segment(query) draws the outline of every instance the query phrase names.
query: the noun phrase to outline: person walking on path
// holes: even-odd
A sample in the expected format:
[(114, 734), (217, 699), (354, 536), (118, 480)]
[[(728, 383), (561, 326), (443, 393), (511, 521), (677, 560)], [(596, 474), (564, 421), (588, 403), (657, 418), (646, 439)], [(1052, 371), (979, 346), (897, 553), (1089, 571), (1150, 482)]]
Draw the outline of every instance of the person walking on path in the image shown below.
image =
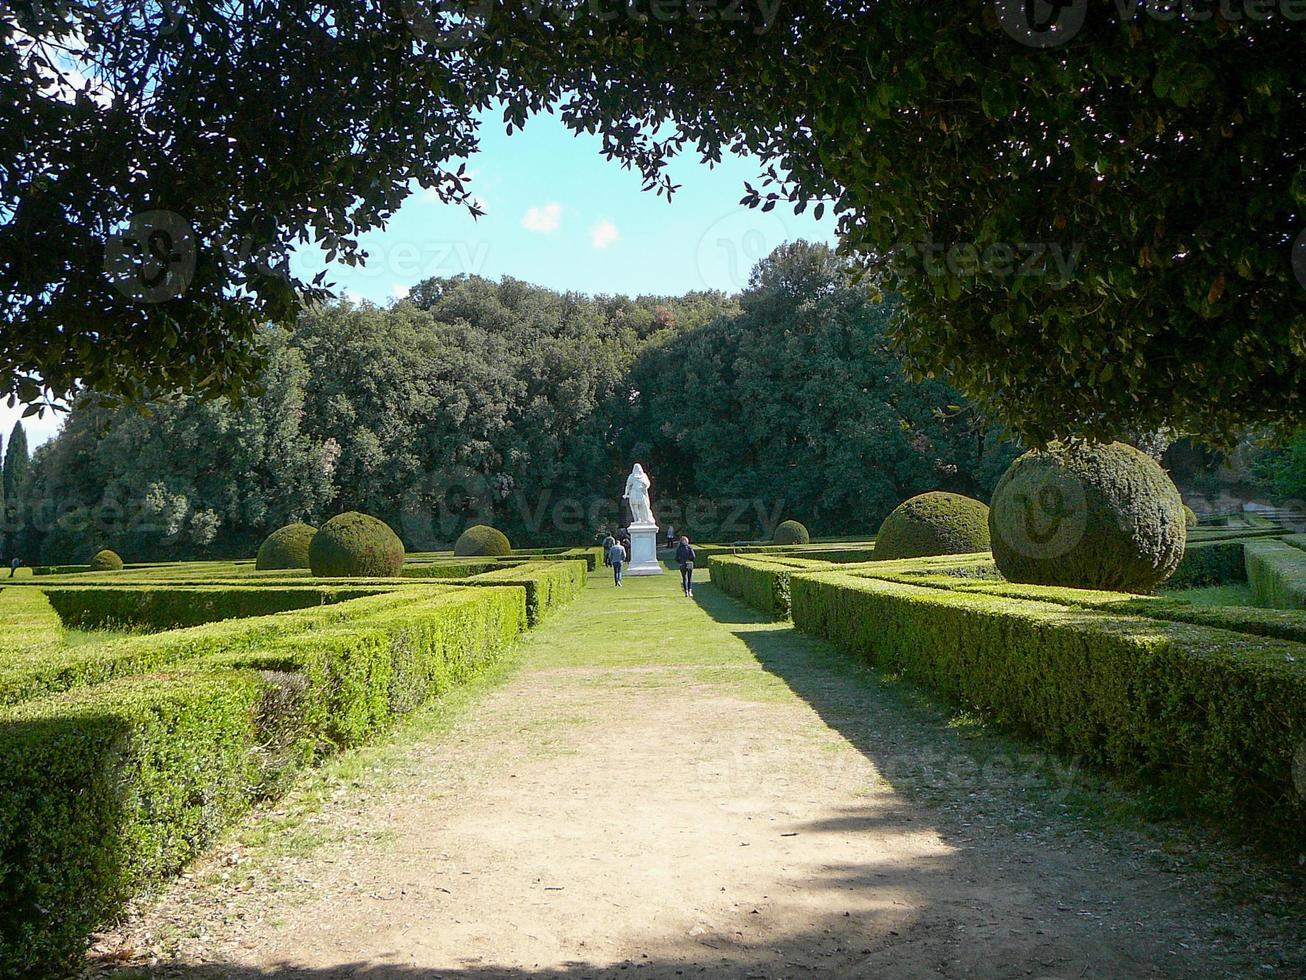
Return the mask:
[(603, 564), (608, 567), (611, 563), (610, 557), (612, 547), (616, 544), (616, 539), (610, 534), (604, 537), (602, 544)]
[(696, 554), (689, 542), (688, 536), (681, 535), (680, 543), (676, 550), (676, 558), (682, 577), (682, 586), (686, 597), (693, 597), (692, 579)]
[(622, 546), (626, 561), (629, 561), (631, 554), (631, 537), (628, 527), (621, 527), (617, 534), (617, 541)]
[(613, 568), (614, 580), (615, 586), (620, 587), (622, 584), (622, 567), (626, 557), (626, 553), (620, 543), (615, 543), (608, 549), (607, 562)]

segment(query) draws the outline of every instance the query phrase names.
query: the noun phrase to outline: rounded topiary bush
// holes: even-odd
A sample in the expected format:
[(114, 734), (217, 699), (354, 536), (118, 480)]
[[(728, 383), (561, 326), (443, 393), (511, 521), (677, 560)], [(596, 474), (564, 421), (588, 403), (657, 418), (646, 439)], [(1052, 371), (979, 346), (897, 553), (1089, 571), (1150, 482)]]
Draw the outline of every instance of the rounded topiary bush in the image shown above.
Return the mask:
[(95, 554), (89, 561), (89, 568), (93, 571), (115, 571), (122, 570), (124, 566), (123, 560), (117, 553), (109, 549), (103, 549)]
[(275, 531), (266, 538), (258, 550), (255, 562), (255, 570), (291, 569), (310, 568), (309, 548), (317, 529), (304, 523), (292, 523)]
[(498, 557), (511, 555), (512, 548), (508, 538), (501, 531), (486, 525), (474, 525), (463, 532), (454, 544), (454, 552), (456, 556)]
[(801, 523), (795, 520), (785, 520), (777, 526), (773, 538), (773, 543), (781, 545), (787, 545), (806, 544), (810, 542), (810, 535), (806, 527)]
[(877, 559), (897, 559), (985, 551), (989, 549), (988, 508), (980, 501), (951, 492), (933, 491), (914, 496), (903, 502), (886, 517), (875, 538), (874, 554)]
[(1183, 508), (1186, 526), (1190, 529), (1199, 525), (1199, 518), (1196, 512), (1188, 505), (1184, 503)]
[(1146, 593), (1171, 575), (1183, 557), (1186, 535), (1184, 507), (1175, 484), (1155, 460), (1131, 446), (1119, 442), (1108, 444), (1050, 445), (1047, 449), (1030, 451), (1017, 459), (995, 487), (989, 519), (995, 560), (1000, 572), (1012, 582)]
[(357, 512), (348, 512), (329, 519), (313, 536), (309, 548), (309, 565), (315, 576), (385, 577), (399, 575), (404, 562), (404, 547), (401, 540), (388, 525), (376, 518)]

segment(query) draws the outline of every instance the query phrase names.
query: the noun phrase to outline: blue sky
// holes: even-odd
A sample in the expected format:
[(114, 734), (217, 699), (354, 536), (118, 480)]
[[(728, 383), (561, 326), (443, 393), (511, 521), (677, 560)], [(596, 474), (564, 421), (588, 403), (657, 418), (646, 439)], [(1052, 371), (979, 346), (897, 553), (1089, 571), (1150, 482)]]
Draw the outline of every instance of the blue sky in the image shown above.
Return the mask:
[[(591, 293), (678, 294), (697, 289), (740, 290), (753, 264), (782, 242), (798, 238), (834, 242), (834, 221), (828, 212), (821, 222), (781, 205), (768, 214), (738, 206), (745, 180), (756, 183), (762, 167), (758, 160), (729, 157), (714, 169), (700, 163), (692, 151), (673, 162), (669, 172), (681, 187), (671, 201), (642, 190), (639, 175), (601, 157), (598, 136), (574, 136), (553, 115), (530, 119), (525, 130), (508, 137), (496, 112), (484, 116), (481, 151), (468, 164), (472, 187), (488, 214), (474, 221), (464, 208), (442, 204), (419, 188), (385, 227), (364, 237), (370, 260), (364, 269), (333, 264), (328, 277), (339, 293), (385, 306), (423, 278), (471, 273), (494, 279), (507, 275), (551, 288)], [(327, 266), (320, 250), (302, 247), (291, 267), (308, 278)], [(33, 448), (57, 432), (57, 419), (50, 414), (24, 422)], [(11, 409), (0, 403), (0, 434), (5, 441), (22, 407)]]
[[(475, 221), (460, 207), (443, 205), (421, 190), (406, 202), (384, 230), (364, 237), (370, 258), (365, 270), (336, 266), (328, 278), (350, 294), (384, 304), (427, 276), (472, 273), (495, 279), (506, 274), (540, 285), (589, 293), (672, 294), (707, 288), (735, 291), (745, 285), (750, 266), (781, 242), (798, 238), (834, 241), (834, 221), (828, 213), (821, 222), (779, 206), (768, 215), (738, 206), (745, 179), (756, 183), (762, 168), (757, 160), (731, 157), (713, 169), (701, 164), (692, 152), (673, 162), (670, 173), (681, 188), (670, 201), (640, 189), (640, 176), (602, 158), (598, 136), (574, 136), (552, 115), (530, 119), (525, 130), (507, 137), (496, 114), (485, 117), (481, 152), (467, 164), (474, 177), (471, 188), (489, 213)], [(301, 249), (295, 271), (310, 276), (326, 266), (318, 249)]]

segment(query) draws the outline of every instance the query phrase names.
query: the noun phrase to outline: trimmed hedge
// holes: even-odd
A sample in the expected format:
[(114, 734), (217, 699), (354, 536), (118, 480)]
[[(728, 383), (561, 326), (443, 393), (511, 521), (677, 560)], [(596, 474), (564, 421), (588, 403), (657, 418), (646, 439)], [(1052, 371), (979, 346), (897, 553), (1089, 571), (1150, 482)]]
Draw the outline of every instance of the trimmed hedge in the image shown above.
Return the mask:
[(1188, 543), (1184, 556), (1173, 574), (1165, 583), (1166, 589), (1182, 589), (1241, 582), (1247, 579), (1243, 540)]
[(215, 651), (253, 648), (281, 636), (322, 628), (338, 621), (353, 619), (420, 600), (427, 592), (417, 588), (396, 590), (323, 607), (244, 619), (235, 619), (162, 633), (116, 639), (97, 644), (39, 651), (18, 651), (0, 660), (0, 705), (10, 705), (73, 688), (104, 683), (113, 679), (171, 667), (180, 662)]
[(95, 554), (90, 560), (87, 567), (91, 571), (121, 571), (124, 566), (122, 559), (113, 550), (105, 549)]
[(774, 543), (780, 545), (804, 545), (810, 542), (810, 535), (807, 528), (801, 523), (795, 520), (785, 520), (776, 527), (773, 537)]
[(1107, 614), (1035, 601), (830, 572), (792, 576), (792, 612), (795, 624), (885, 669), (895, 671), (1014, 730), (1102, 766), (1163, 784), (1186, 804), (1235, 821), (1247, 833), (1268, 843), (1306, 848), (1306, 801), (1294, 781), (1294, 755), (1306, 741), (1306, 646), (1181, 623)]
[(286, 525), (271, 533), (263, 542), (258, 550), (255, 561), (255, 570), (306, 569), (310, 567), (309, 551), (312, 539), (317, 532), (317, 528), (301, 522)]
[(460, 557), (472, 557), (476, 556), (499, 557), (512, 555), (512, 548), (508, 538), (498, 529), (484, 525), (475, 525), (466, 529), (459, 537), (455, 543), (453, 550), (454, 555)]
[(324, 609), (233, 621), (104, 646), (81, 659), (87, 671), (46, 680), (69, 687), (107, 678), (105, 663), (136, 672), (167, 662), (196, 672), (121, 678), (0, 710), (0, 860), (6, 891), (0, 922), (0, 975), (47, 975), (58, 971), (80, 952), (86, 934), (117, 913), (128, 896), (178, 870), (255, 799), (279, 788), (293, 772), (323, 750), (357, 744), (394, 718), (482, 669), (526, 627), (526, 589), (519, 587), (467, 589), (403, 588)]
[(884, 520), (875, 539), (876, 557), (885, 560), (988, 551), (990, 546), (989, 509), (983, 502), (954, 493), (933, 491), (912, 497), (898, 505)]
[(1046, 449), (1029, 451), (1015, 460), (994, 489), (989, 519), (994, 559), (1003, 576), (1014, 582), (1147, 593), (1169, 577), (1181, 562), (1187, 537), (1182, 500), (1172, 480), (1155, 460), (1131, 446), (1119, 442), (1108, 444), (1049, 445)]
[(790, 614), (790, 583), (791, 567), (761, 557), (751, 558), (718, 555), (709, 558), (709, 571), (712, 584), (748, 605), (775, 619), (787, 619)]
[(324, 577), (393, 577), (399, 575), (404, 563), (404, 548), (401, 540), (388, 525), (376, 518), (359, 512), (346, 512), (330, 519), (313, 535), (309, 550), (310, 566), (314, 575)]
[(85, 936), (117, 912), (131, 894), (176, 872), (246, 808), (257, 780), (252, 749), (257, 742), (253, 724), (266, 686), (253, 675), (228, 673), (215, 676), (133, 679), (23, 705), (0, 713), (0, 840), (5, 894), (0, 923), (0, 976), (48, 976), (80, 952)]
[(47, 587), (43, 590), (65, 626), (89, 630), (124, 627), (157, 631), (173, 630), (236, 618), (247, 618), (325, 605), (376, 594), (377, 589), (319, 587), (186, 586), (162, 588), (157, 586), (100, 588), (89, 586)]
[(1247, 579), (1259, 604), (1280, 609), (1306, 609), (1306, 553), (1288, 543), (1270, 540), (1247, 541), (1243, 546)]
[(525, 588), (527, 617), (531, 626), (537, 625), (556, 607), (573, 599), (584, 589), (587, 578), (587, 568), (585, 562), (568, 560), (549, 563), (532, 562), (484, 573), (456, 582), (460, 586), (511, 585)]

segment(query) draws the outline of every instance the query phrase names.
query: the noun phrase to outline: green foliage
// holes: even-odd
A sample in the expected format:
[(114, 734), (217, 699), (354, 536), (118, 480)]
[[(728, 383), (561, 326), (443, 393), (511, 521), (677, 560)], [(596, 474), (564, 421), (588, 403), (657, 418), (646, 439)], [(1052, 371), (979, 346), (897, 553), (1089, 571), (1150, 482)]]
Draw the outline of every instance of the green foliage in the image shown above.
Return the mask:
[(794, 570), (790, 567), (770, 561), (766, 557), (742, 558), (716, 554), (709, 559), (711, 581), (717, 588), (775, 619), (786, 619), (790, 613), (790, 576)]
[[(783, 514), (773, 512), (770, 522), (722, 503), (736, 500), (801, 514), (814, 534), (866, 533), (907, 496), (938, 488), (984, 497), (1019, 450), (952, 387), (938, 380), (910, 382), (887, 332), (899, 309), (893, 298), (877, 303), (828, 246), (797, 242), (781, 246), (756, 265), (740, 301), (741, 312), (647, 346), (630, 369), (628, 387), (639, 395), (613, 407), (622, 459), (642, 459), (657, 481), (657, 514), (662, 521), (688, 526), (682, 516), (693, 515), (697, 540), (748, 539)], [(700, 527), (717, 506), (718, 527)], [(669, 511), (668, 496), (683, 506)]]
[(311, 541), (317, 529), (301, 522), (287, 525), (280, 528), (267, 537), (259, 549), (256, 557), (255, 566), (258, 570), (309, 568), (309, 549)]
[(1198, 526), (1200, 522), (1197, 513), (1189, 506), (1184, 503), (1183, 510), (1186, 528), (1193, 528)]
[(1, 499), (11, 504), (17, 504), (24, 487), (24, 483), (30, 464), (30, 457), (25, 429), (21, 421), (16, 421), (9, 437), (8, 448), (4, 455), (2, 472), (3, 492)]
[(1154, 459), (1124, 443), (1056, 445), (1027, 453), (1014, 463), (995, 489), (989, 519), (995, 560), (1001, 573), (1010, 581), (1145, 593), (1164, 581), (1177, 569), (1184, 552), (1186, 532), (1182, 501), (1171, 479)]
[(378, 589), (356, 588), (331, 588), (307, 585), (290, 587), (260, 585), (256, 587), (208, 586), (97, 586), (44, 587), (43, 591), (65, 626), (84, 630), (130, 628), (157, 631), (184, 628), (225, 620), (262, 616), (290, 610), (311, 608), (376, 594)]
[[(6, 910), (0, 921), (0, 974), (17, 976), (50, 975), (81, 950), (85, 935), (115, 915), (130, 895), (176, 871), (236, 818), (253, 798), (275, 791), (319, 752), (360, 743), (398, 716), (479, 672), (526, 628), (526, 590), (519, 587), (460, 589), (415, 585), (351, 601), (340, 591), (337, 606), (221, 623), (71, 650), (62, 656), (48, 648), (25, 659), (6, 646), (4, 699), (12, 705), (0, 711), (0, 848), (6, 856)], [(52, 589), (57, 606), (91, 608), (105, 594), (133, 589)], [(32, 588), (5, 588), (0, 595), (6, 611), (35, 606), (42, 593)], [(568, 562), (573, 580), (584, 575), (584, 562)], [(30, 637), (49, 627), (32, 615)], [(177, 589), (179, 601), (205, 597)], [(29, 672), (25, 686), (16, 675), (24, 664)], [(246, 589), (274, 597), (277, 589)], [(561, 601), (562, 590), (549, 593), (549, 601)]]
[(1258, 604), (1279, 609), (1306, 609), (1306, 552), (1285, 542), (1262, 539), (1249, 541), (1244, 545), (1247, 579), (1252, 588)]
[(90, 560), (87, 567), (91, 571), (121, 571), (125, 564), (115, 551), (104, 549), (95, 554)]
[(988, 521), (989, 509), (982, 502), (956, 494), (936, 491), (918, 495), (903, 502), (885, 518), (875, 538), (875, 557), (884, 560), (987, 551), (990, 545)]
[(453, 551), (457, 557), (472, 557), (476, 556), (497, 557), (512, 555), (512, 548), (508, 538), (500, 531), (492, 527), (484, 525), (474, 525), (463, 532), (455, 543)]
[(785, 520), (777, 526), (773, 536), (773, 543), (780, 545), (807, 544), (810, 540), (810, 535), (806, 527), (801, 523), (795, 520)]
[(1306, 802), (1293, 784), (1294, 753), (1306, 738), (1306, 646), (1222, 629), (1069, 608), (1023, 599), (832, 572), (791, 577), (794, 624), (1027, 736), (1039, 738), (1069, 755), (1166, 786), (1185, 804), (1234, 822), (1251, 837), (1297, 850), (1306, 844)]
[(247, 807), (254, 778), (255, 717), (265, 685), (251, 675), (230, 673), (219, 676), (131, 679), (7, 709), (0, 718), (0, 852), (6, 855), (6, 909), (0, 921), (0, 973), (9, 976), (47, 976), (79, 950), (86, 934), (109, 918), (133, 892), (176, 871)]
[(530, 626), (538, 625), (552, 610), (576, 598), (584, 588), (587, 578), (586, 562), (569, 560), (556, 562), (533, 562), (485, 572), (459, 581), (460, 585), (478, 586), (489, 585), (499, 586), (507, 585), (522, 586), (526, 592), (527, 621)]
[(1218, 585), (1246, 580), (1246, 567), (1244, 557), (1244, 542), (1239, 540), (1216, 540), (1204, 542), (1188, 542), (1182, 560), (1165, 584), (1169, 589), (1178, 589)]
[(404, 545), (389, 526), (376, 518), (357, 512), (346, 512), (327, 521), (312, 538), (309, 551), (310, 565), (314, 576), (377, 577), (399, 576), (404, 563)]

